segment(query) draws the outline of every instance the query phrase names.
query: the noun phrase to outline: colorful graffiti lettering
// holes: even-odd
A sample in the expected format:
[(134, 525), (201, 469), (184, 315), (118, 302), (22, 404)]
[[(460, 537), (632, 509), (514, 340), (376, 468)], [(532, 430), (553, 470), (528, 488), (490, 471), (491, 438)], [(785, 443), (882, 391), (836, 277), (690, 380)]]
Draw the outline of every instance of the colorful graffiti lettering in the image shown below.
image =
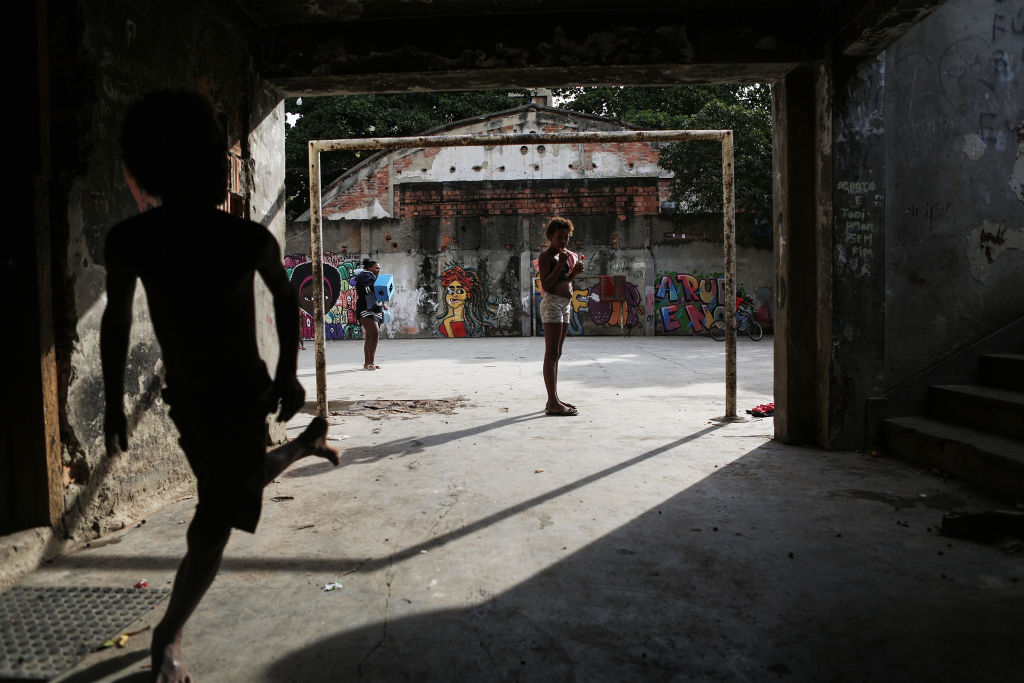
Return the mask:
[[(689, 273), (663, 273), (658, 276), (653, 293), (654, 318), (656, 325), (656, 334), (690, 334), (704, 332), (717, 320), (724, 320), (726, 315), (724, 303), (725, 277), (717, 274), (706, 277)], [(737, 286), (737, 297), (746, 301), (756, 309), (755, 300), (748, 298), (742, 287)], [(757, 301), (765, 302), (770, 299), (770, 290), (763, 288), (766, 293), (764, 297), (758, 289)], [(771, 317), (769, 310), (763, 302), (761, 307), (767, 317)]]
[(724, 291), (724, 276), (715, 276), (708, 278), (700, 278), (690, 273), (669, 273), (660, 275), (655, 290), (656, 321), (661, 323), (662, 333), (670, 333), (684, 329), (689, 332), (699, 332), (707, 330), (716, 319), (725, 317), (725, 310), (719, 301), (719, 293)]
[(447, 338), (484, 336), (488, 330), (497, 324), (498, 303), (489, 294), (488, 288), (475, 268), (463, 267), (456, 265), (450, 265), (440, 273), (442, 310), (436, 317), (440, 322), (437, 328), (438, 334)]

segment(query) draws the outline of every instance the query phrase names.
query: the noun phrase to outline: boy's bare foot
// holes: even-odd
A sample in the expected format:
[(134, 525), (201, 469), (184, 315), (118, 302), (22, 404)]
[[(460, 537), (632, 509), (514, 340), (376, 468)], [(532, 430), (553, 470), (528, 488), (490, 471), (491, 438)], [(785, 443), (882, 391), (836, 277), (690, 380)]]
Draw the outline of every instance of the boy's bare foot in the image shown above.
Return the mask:
[(560, 403), (555, 407), (546, 406), (545, 411), (545, 415), (550, 416), (574, 416), (578, 415), (578, 411)]
[(181, 649), (179, 643), (173, 641), (161, 648), (155, 642), (151, 651), (152, 671), (152, 680), (156, 683), (192, 683), (193, 679), (183, 663)]
[(328, 424), (322, 417), (316, 416), (307, 427), (296, 439), (302, 446), (302, 451), (307, 454), (321, 456), (337, 466), (340, 462), (338, 452), (326, 444), (326, 437), (328, 429)]

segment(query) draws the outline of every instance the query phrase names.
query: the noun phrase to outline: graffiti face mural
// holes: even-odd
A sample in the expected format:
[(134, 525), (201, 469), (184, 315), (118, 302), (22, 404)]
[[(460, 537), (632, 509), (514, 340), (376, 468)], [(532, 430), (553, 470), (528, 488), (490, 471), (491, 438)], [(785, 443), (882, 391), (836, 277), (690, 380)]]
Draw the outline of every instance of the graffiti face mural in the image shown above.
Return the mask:
[[(361, 338), (361, 330), (355, 315), (356, 300), (354, 291), (349, 289), (349, 279), (358, 265), (356, 261), (342, 262), (336, 253), (324, 252), (324, 284), (325, 338), (329, 340)], [(285, 257), (284, 264), (289, 275), (289, 279), (296, 293), (300, 310), (300, 323), (302, 338), (308, 340), (314, 339), (314, 301), (312, 265), (304, 254), (293, 254)]]
[(443, 308), (436, 319), (440, 321), (437, 330), (440, 335), (448, 338), (482, 336), (496, 324), (497, 302), (493, 301), (486, 285), (475, 268), (466, 268), (456, 265), (450, 265), (440, 274)]
[[(299, 307), (309, 315), (314, 316), (315, 292), (315, 285), (312, 274), (312, 263), (307, 262), (298, 265), (292, 270), (290, 281), (297, 294)], [(323, 287), (324, 309), (330, 311), (341, 291), (341, 277), (339, 271), (331, 264), (323, 263)]]
[(458, 315), (460, 319), (464, 316), (464, 310), (467, 298), (467, 289), (460, 281), (456, 281), (447, 286), (445, 295), (446, 301), (454, 314)]

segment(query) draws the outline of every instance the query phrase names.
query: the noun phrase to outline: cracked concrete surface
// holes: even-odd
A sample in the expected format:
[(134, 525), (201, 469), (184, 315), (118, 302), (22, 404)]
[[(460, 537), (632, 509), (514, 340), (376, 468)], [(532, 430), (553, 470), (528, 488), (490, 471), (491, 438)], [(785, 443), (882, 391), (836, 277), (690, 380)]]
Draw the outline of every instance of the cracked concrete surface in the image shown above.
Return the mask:
[[(1024, 634), (1017, 624), (1024, 604), (1024, 562), (1009, 548), (948, 539), (937, 533), (943, 511), (992, 509), (996, 503), (958, 483), (881, 455), (790, 447), (774, 442), (771, 418), (724, 425), (711, 421), (724, 412), (724, 346), (709, 339), (659, 338), (568, 338), (560, 370), (560, 395), (581, 408), (578, 418), (543, 417), (542, 339), (382, 340), (378, 353), (382, 371), (361, 372), (361, 344), (344, 341), (328, 345), (329, 400), (358, 402), (411, 401), (460, 396), (467, 401), (451, 413), (332, 415), (331, 433), (347, 433), (341, 467), (303, 460), (268, 487), (259, 531), (233, 535), (220, 574), (185, 632), (186, 659), (199, 681), (378, 681), (869, 680), (1001, 680), (1020, 674)], [(196, 501), (184, 499), (138, 525), (60, 558), (20, 582), (27, 585), (168, 585), (184, 547), (184, 531)], [(147, 635), (90, 656), (62, 681), (145, 680)], [(740, 411), (772, 400), (771, 337), (759, 343), (740, 340), (738, 374)], [(301, 379), (312, 389), (312, 352), (301, 355)], [(128, 629), (156, 623), (163, 605)], [(294, 435), (311, 419), (300, 414), (287, 428)]]

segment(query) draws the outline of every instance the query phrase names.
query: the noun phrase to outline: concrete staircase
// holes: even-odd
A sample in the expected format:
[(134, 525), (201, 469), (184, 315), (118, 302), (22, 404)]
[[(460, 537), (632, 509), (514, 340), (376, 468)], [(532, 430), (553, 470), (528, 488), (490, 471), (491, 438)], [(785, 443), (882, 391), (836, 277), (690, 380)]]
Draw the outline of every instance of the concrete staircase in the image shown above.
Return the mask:
[(883, 421), (883, 444), (892, 454), (955, 476), (1010, 502), (1024, 502), (1024, 353), (996, 353), (979, 357), (977, 384), (932, 384), (927, 389), (925, 416), (891, 417)]

